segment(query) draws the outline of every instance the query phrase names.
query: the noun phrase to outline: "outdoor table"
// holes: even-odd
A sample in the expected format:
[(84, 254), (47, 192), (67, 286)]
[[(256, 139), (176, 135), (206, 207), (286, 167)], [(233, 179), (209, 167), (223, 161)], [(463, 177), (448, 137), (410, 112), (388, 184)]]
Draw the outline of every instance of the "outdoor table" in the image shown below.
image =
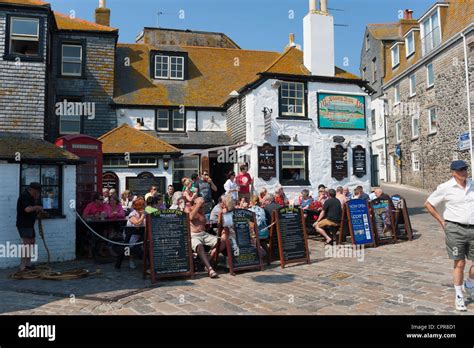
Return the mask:
[[(100, 219), (94, 218), (92, 219), (85, 219), (86, 223), (96, 232), (102, 235), (105, 229), (110, 226), (117, 225), (121, 227), (127, 224), (127, 218), (104, 219)], [(92, 256), (95, 261), (98, 261), (98, 252), (97, 248), (99, 244), (100, 240), (98, 237), (91, 232), (92, 238), (91, 240)]]

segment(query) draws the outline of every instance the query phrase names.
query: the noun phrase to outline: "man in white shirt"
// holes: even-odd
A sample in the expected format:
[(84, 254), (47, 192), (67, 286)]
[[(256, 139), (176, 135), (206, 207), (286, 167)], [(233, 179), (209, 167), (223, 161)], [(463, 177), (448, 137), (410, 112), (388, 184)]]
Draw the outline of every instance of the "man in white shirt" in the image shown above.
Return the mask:
[[(438, 186), (436, 190), (428, 197), (425, 207), (432, 216), (438, 221), (445, 231), (446, 237), (446, 247), (450, 259), (454, 260), (454, 268), (453, 272), (454, 284), (456, 294), (455, 305), (456, 309), (462, 311), (466, 311), (462, 288), (466, 259), (473, 261), (473, 263), (470, 268), (469, 275), (464, 284), (465, 289), (470, 295), (472, 299), (474, 299), (474, 183), (468, 177), (468, 166), (464, 161), (456, 160), (451, 163), (452, 178), (448, 181)], [(446, 205), (442, 217), (435, 207), (443, 203)]]

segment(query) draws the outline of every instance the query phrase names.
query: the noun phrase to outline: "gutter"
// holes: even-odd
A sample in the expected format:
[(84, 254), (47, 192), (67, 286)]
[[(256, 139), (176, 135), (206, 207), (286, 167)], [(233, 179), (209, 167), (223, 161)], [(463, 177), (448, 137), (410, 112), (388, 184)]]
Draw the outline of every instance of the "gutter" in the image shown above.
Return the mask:
[(473, 135), (472, 131), (471, 112), (470, 92), (469, 73), (468, 64), (467, 47), (467, 43), (466, 38), (463, 31), (462, 33), (461, 31), (461, 36), (463, 40), (464, 52), (465, 65), (466, 83), (467, 106), (468, 115), (469, 135), (470, 152), (471, 162), (471, 176), (473, 176), (474, 165), (473, 146)]

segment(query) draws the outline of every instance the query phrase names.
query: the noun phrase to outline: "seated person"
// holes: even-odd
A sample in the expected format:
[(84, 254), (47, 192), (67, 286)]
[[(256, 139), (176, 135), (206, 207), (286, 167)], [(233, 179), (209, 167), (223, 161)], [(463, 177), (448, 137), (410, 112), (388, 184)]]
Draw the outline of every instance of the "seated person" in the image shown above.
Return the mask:
[(217, 278), (218, 275), (210, 264), (209, 258), (203, 246), (208, 246), (214, 249), (212, 253), (223, 251), (225, 248), (225, 242), (221, 238), (220, 251), (214, 251), (219, 239), (215, 236), (206, 232), (206, 219), (204, 215), (204, 207), (205, 201), (201, 196), (189, 202), (191, 204), (185, 208), (185, 212), (189, 214), (190, 227), (191, 231), (191, 242), (193, 251), (197, 253), (199, 257), (204, 264), (208, 272), (209, 278)]
[(266, 229), (267, 225), (265, 210), (259, 206), (259, 201), (257, 196), (253, 196), (250, 203), (248, 210), (249, 210), (255, 213), (258, 227), (258, 231), (259, 239), (268, 239), (269, 237), (268, 229)]
[(156, 212), (157, 212), (157, 208), (155, 207), (156, 201), (156, 197), (154, 196), (148, 196), (146, 199), (146, 205), (145, 212), (148, 214), (152, 214)]
[(106, 204), (107, 210), (107, 218), (110, 219), (117, 219), (124, 218), (125, 216), (125, 212), (117, 196), (113, 195), (109, 197), (109, 202), (110, 203)]
[(249, 201), (248, 203), (247, 198), (243, 197), (242, 197), (239, 203), (239, 204), (238, 208), (243, 209), (247, 209), (249, 206)]
[(166, 206), (164, 202), (164, 198), (163, 195), (159, 194), (155, 196), (155, 200), (154, 207), (157, 209), (166, 209)]
[(310, 196), (309, 191), (310, 190), (304, 189), (303, 189), (299, 198), (299, 204), (301, 208), (302, 209), (304, 210), (309, 209), (310, 206), (313, 201), (313, 198)]
[(93, 201), (87, 204), (87, 205), (82, 214), (84, 219), (99, 219), (103, 217), (104, 218), (107, 216), (108, 210), (107, 206), (103, 203), (104, 199), (100, 194), (101, 193), (95, 193), (93, 197)]
[(281, 208), (280, 205), (279, 205), (275, 203), (273, 194), (268, 193), (265, 197), (264, 203), (263, 207), (265, 211), (267, 226), (271, 224), (272, 222), (272, 212)]
[(330, 237), (328, 235), (324, 229), (326, 227), (336, 227), (340, 225), (342, 214), (342, 210), (340, 201), (336, 198), (336, 191), (333, 189), (329, 189), (328, 192), (329, 197), (324, 203), (322, 211), (313, 227), (317, 230), (316, 231), (326, 238), (326, 244), (331, 244), (334, 240)]
[(211, 224), (217, 224), (218, 222), (218, 217), (220, 212), (222, 212), (224, 205), (223, 207), (222, 197), (224, 196), (220, 196), (218, 199), (218, 203), (215, 205), (211, 211), (209, 220)]
[(285, 193), (284, 192), (283, 188), (281, 185), (277, 185), (276, 189), (275, 187), (274, 202), (277, 204), (281, 207), (284, 207), (289, 205), (289, 201)]

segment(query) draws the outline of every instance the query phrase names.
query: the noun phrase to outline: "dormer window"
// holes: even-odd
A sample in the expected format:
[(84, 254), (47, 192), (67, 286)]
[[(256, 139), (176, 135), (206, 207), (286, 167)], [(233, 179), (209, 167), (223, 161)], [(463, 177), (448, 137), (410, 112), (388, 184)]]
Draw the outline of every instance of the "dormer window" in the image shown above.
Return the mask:
[(183, 80), (185, 79), (186, 65), (186, 53), (179, 52), (165, 53), (160, 52), (154, 56), (153, 77), (155, 79)]
[(398, 66), (400, 62), (400, 58), (399, 47), (398, 43), (391, 47), (391, 56), (392, 68), (394, 68)]
[(423, 56), (428, 53), (441, 44), (441, 25), (440, 21), (439, 6), (434, 11), (420, 19), (422, 51)]
[(412, 31), (406, 36), (405, 41), (406, 53), (406, 57), (410, 57), (415, 51), (415, 50), (414, 31)]

